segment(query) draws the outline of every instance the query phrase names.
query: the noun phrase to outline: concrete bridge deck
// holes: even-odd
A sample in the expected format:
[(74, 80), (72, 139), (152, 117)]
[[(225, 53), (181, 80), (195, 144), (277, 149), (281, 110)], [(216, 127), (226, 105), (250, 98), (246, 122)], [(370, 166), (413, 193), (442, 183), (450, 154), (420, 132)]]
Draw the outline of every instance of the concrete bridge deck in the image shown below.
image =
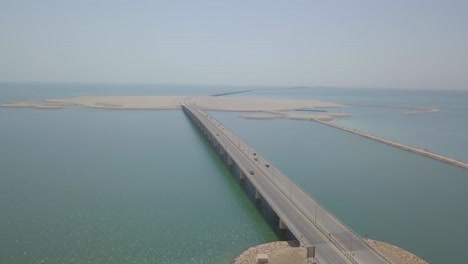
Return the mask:
[(225, 126), (207, 113), (186, 102), (181, 104), (184, 111), (201, 130), (220, 154), (226, 156), (228, 165), (238, 165), (240, 172), (239, 178), (243, 179), (247, 177), (256, 189), (256, 199), (265, 199), (280, 218), (280, 228), (288, 228), (295, 237), (306, 247), (315, 247), (316, 256), (318, 263), (390, 263), (373, 249), (359, 236), (346, 226), (338, 219), (293, 182), (270, 162)]

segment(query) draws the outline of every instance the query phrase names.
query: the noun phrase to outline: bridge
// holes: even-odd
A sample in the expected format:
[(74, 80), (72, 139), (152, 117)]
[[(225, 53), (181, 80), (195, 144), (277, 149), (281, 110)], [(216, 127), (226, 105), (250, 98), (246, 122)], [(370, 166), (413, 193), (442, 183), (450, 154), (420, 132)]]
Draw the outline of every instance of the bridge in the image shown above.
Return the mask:
[(279, 217), (279, 228), (289, 230), (304, 247), (311, 248), (315, 247), (315, 258), (318, 263), (331, 263), (335, 264), (346, 263), (391, 263), (370, 246), (358, 235), (349, 228), (317, 201), (299, 187), (269, 161), (224, 125), (206, 112), (198, 108), (188, 101), (182, 102), (182, 108), (185, 113), (202, 132), (207, 138), (210, 143), (220, 155), (224, 156), (228, 166), (237, 166), (239, 170), (239, 178), (243, 180), (248, 179), (255, 188), (255, 198), (265, 200)]

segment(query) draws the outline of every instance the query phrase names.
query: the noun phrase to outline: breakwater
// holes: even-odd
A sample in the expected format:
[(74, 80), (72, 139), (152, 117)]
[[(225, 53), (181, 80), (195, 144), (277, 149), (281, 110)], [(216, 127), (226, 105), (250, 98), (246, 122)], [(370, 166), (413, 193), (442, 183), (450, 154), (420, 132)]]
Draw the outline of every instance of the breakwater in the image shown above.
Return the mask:
[(418, 154), (443, 162), (465, 169), (468, 169), (468, 163), (463, 162), (455, 159), (436, 154), (424, 149), (413, 147), (399, 143), (389, 140), (377, 137), (357, 130), (344, 127), (334, 124), (316, 119), (314, 117), (313, 121), (335, 128), (345, 131), (370, 139), (392, 146), (400, 149)]

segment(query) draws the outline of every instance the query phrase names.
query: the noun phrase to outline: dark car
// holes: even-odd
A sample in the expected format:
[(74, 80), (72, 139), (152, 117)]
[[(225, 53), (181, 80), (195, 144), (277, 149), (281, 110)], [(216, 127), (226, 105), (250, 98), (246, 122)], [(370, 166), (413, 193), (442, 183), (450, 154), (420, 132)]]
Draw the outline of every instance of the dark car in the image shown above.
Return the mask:
[(256, 156), (256, 153), (254, 151), (253, 155)]
[(250, 174), (253, 175), (254, 175), (254, 171), (250, 171)]
[(265, 166), (268, 167), (271, 165), (268, 163), (266, 163)]
[(256, 161), (259, 159), (256, 157), (253, 159)]

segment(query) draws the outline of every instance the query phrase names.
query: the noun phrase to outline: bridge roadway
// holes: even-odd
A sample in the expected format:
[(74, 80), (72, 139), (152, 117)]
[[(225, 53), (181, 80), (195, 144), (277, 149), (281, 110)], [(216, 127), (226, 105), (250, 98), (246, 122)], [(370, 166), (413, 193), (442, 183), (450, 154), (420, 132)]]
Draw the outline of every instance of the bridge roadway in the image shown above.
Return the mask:
[[(319, 263), (390, 263), (374, 251), (360, 238), (352, 237), (357, 235), (351, 231), (344, 236), (341, 231), (338, 238), (332, 237), (333, 231), (328, 232), (326, 226), (317, 225), (317, 205), (322, 206), (315, 202), (315, 221), (311, 217), (312, 213), (304, 211), (291, 197), (292, 186), (289, 186), (289, 194), (274, 181), (274, 175), (265, 166), (266, 159), (262, 157), (235, 134), (205, 112), (188, 103), (182, 103), (183, 110), (203, 132), (214, 146), (219, 147), (219, 153), (226, 156), (229, 163), (234, 163), (240, 168), (241, 177), (247, 177), (256, 189), (256, 198), (264, 198), (280, 218), (280, 228), (286, 226), (303, 246), (315, 246), (316, 258)], [(347, 237), (352, 238), (345, 240), (349, 244), (344, 243), (339, 237)], [(332, 216), (330, 221), (336, 221), (336, 217)], [(321, 214), (330, 213), (327, 211), (322, 211)], [(263, 163), (259, 162), (259, 157)]]

